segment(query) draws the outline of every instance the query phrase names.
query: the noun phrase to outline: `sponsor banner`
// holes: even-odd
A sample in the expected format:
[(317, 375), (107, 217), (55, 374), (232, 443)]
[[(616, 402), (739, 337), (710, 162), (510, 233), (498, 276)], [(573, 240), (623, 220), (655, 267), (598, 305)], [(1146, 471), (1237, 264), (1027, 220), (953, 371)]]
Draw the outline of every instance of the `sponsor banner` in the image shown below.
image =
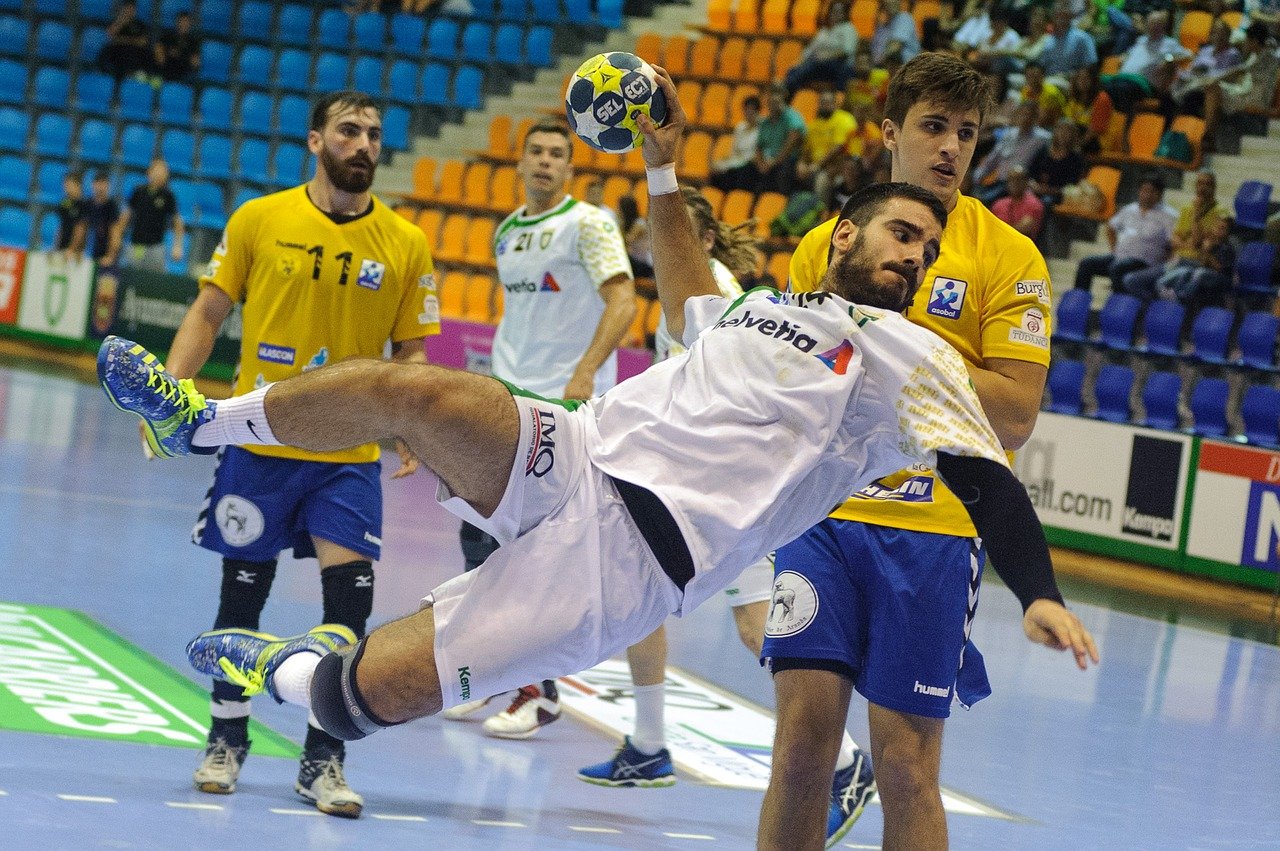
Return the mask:
[(1280, 569), (1277, 547), (1280, 543), (1280, 453), (1256, 448), (1206, 441), (1201, 442), (1195, 488), (1190, 515), (1187, 552), (1190, 556), (1253, 569), (1276, 572)]
[(18, 248), (0, 247), (0, 324), (12, 325), (17, 322), (19, 304), (26, 258), (26, 251)]
[[(665, 735), (677, 768), (707, 783), (735, 788), (763, 791), (768, 785), (775, 724), (772, 714), (674, 668), (668, 668), (665, 683)], [(635, 709), (629, 667), (623, 659), (608, 660), (582, 673), (559, 679), (561, 703), (571, 714), (620, 738), (633, 732)], [(943, 802), (948, 812), (1012, 819), (1017, 817), (944, 789)]]
[(24, 276), (17, 325), (25, 330), (78, 341), (85, 337), (94, 269), (94, 263), (83, 257), (68, 258), (63, 252), (31, 252), (26, 255)]
[(1042, 523), (1051, 528), (1092, 535), (1175, 553), (1180, 547), (1183, 522), (1182, 514), (1192, 452), (1192, 440), (1189, 436), (1042, 412), (1032, 437), (1017, 454), (1013, 470), (1026, 487)]
[[(455, 319), (441, 318), (441, 334), (425, 338), (428, 357), (432, 363), (463, 369), (482, 374), (491, 374), (491, 362), (492, 344), (496, 328), (492, 325)], [(624, 348), (618, 350), (618, 376), (620, 381), (638, 374), (648, 368), (652, 363), (653, 353), (647, 350)]]
[[(101, 317), (113, 316), (105, 331), (139, 342), (150, 351), (167, 352), (185, 313), (198, 293), (198, 281), (187, 276), (166, 274), (126, 267), (110, 274), (100, 273), (98, 277), (99, 289), (95, 297), (95, 332)], [(238, 363), (242, 324), (241, 306), (237, 304), (219, 331), (209, 363), (227, 369)]]
[[(79, 612), (35, 605), (0, 603), (0, 729), (202, 749), (206, 746), (208, 693), (149, 655)], [(297, 758), (299, 746), (255, 721), (250, 721), (254, 754)]]

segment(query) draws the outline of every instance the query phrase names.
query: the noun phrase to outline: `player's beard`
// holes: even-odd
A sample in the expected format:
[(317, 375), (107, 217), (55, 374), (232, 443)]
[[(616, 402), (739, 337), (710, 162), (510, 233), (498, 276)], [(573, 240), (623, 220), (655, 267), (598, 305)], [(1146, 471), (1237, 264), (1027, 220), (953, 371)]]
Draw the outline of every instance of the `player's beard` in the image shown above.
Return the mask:
[[(823, 288), (840, 296), (851, 302), (901, 313), (910, 305), (918, 286), (909, 286), (905, 294), (900, 286), (877, 282), (877, 273), (883, 264), (877, 264), (866, 247), (864, 233), (859, 231), (849, 250), (829, 268)], [(894, 269), (909, 276), (915, 274), (910, 269)]]
[[(323, 146), (318, 157), (329, 179), (338, 190), (353, 194), (360, 194), (370, 190), (376, 170), (376, 163), (361, 154), (344, 162)], [(368, 168), (364, 171), (353, 169), (347, 163), (351, 161), (363, 162)]]

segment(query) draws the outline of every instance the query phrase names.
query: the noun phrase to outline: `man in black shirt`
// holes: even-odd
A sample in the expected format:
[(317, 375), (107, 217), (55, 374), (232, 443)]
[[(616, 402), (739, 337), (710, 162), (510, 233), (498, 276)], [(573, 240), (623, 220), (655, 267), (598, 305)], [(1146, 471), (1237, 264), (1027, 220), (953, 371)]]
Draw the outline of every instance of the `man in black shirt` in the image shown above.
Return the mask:
[(178, 12), (174, 29), (167, 31), (155, 45), (155, 65), (157, 70), (164, 79), (172, 81), (180, 81), (192, 75), (198, 71), (200, 63), (200, 41), (192, 31), (190, 12)]
[(108, 40), (98, 56), (98, 64), (101, 69), (118, 80), (129, 75), (148, 72), (151, 68), (153, 60), (148, 27), (137, 17), (137, 0), (122, 0), (114, 20), (107, 29)]
[(100, 170), (94, 173), (92, 184), (92, 197), (87, 205), (86, 223), (88, 233), (91, 237), (90, 246), (90, 256), (104, 266), (114, 265), (118, 251), (118, 245), (113, 244), (114, 227), (120, 216), (120, 210), (117, 202), (111, 195), (110, 176), (104, 171)]
[(80, 255), (85, 249), (89, 204), (84, 198), (81, 171), (69, 170), (63, 178), (64, 198), (56, 209), (59, 225), (54, 250), (65, 251), (71, 258)]
[(158, 272), (166, 271), (166, 259), (164, 249), (164, 235), (172, 222), (174, 233), (173, 243), (170, 255), (175, 262), (182, 261), (185, 225), (177, 210), (177, 201), (169, 186), (169, 171), (166, 161), (156, 157), (147, 170), (147, 183), (135, 189), (129, 198), (125, 209), (114, 229), (113, 238), (113, 254), (118, 252), (126, 232), (132, 226), (129, 265)]

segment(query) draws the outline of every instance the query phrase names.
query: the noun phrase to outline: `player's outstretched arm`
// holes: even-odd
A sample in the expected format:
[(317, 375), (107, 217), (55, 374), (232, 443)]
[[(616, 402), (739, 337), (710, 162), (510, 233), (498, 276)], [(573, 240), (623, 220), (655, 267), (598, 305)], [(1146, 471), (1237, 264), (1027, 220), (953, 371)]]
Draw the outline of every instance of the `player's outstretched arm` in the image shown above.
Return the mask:
[(1071, 649), (1082, 671), (1091, 659), (1097, 665), (1099, 656), (1094, 640), (1075, 614), (1066, 609), (1055, 580), (1047, 543), (1039, 520), (1025, 490), (1006, 466), (985, 458), (967, 457), (938, 452), (935, 469), (946, 485), (962, 501), (987, 549), (992, 567), (1020, 601), (1024, 610), (1024, 631), (1031, 640), (1057, 650)]
[(659, 128), (644, 114), (637, 115), (636, 122), (645, 138), (642, 150), (649, 181), (649, 213), (655, 281), (669, 331), (677, 340), (683, 337), (685, 323), (684, 306), (687, 299), (694, 296), (719, 294), (704, 247), (694, 230), (675, 179), (674, 171), (687, 119), (670, 76), (663, 68), (655, 67), (659, 85), (666, 99), (668, 114), (664, 124)]

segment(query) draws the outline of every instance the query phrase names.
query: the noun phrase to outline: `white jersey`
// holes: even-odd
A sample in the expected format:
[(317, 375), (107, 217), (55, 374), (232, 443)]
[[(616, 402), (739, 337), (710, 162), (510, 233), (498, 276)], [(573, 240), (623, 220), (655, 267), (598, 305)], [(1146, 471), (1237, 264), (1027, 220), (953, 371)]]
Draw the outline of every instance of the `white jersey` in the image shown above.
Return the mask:
[[(600, 285), (620, 274), (632, 275), (624, 243), (614, 220), (600, 209), (567, 196), (555, 208), (539, 216), (526, 216), (524, 206), (506, 218), (495, 232), (495, 252), (499, 280), (504, 289), (504, 311), (493, 341), (492, 368), (494, 375), (543, 396), (559, 398), (595, 334), (606, 305), (598, 292)], [(598, 396), (617, 383), (616, 351), (606, 360), (595, 375), (594, 393)]]
[[(665, 314), (662, 314), (655, 335), (655, 361), (659, 362), (685, 352), (686, 348), (683, 343), (674, 339), (668, 331)], [(722, 296), (733, 300), (742, 294), (742, 288), (733, 273), (727, 266), (715, 258), (710, 258), (710, 265), (713, 277)]]
[(757, 287), (735, 301), (717, 296), (696, 297), (686, 302), (686, 354), (658, 364), (590, 403), (585, 439), (589, 458), (606, 474), (650, 488), (671, 511), (684, 536), (697, 572), (686, 588), (681, 611), (689, 611), (770, 550), (798, 537), (854, 492), (895, 471), (918, 464), (933, 468), (938, 451), (986, 458), (1008, 466), (999, 441), (983, 413), (961, 356), (938, 336), (895, 313), (858, 306), (826, 293), (789, 294)]

